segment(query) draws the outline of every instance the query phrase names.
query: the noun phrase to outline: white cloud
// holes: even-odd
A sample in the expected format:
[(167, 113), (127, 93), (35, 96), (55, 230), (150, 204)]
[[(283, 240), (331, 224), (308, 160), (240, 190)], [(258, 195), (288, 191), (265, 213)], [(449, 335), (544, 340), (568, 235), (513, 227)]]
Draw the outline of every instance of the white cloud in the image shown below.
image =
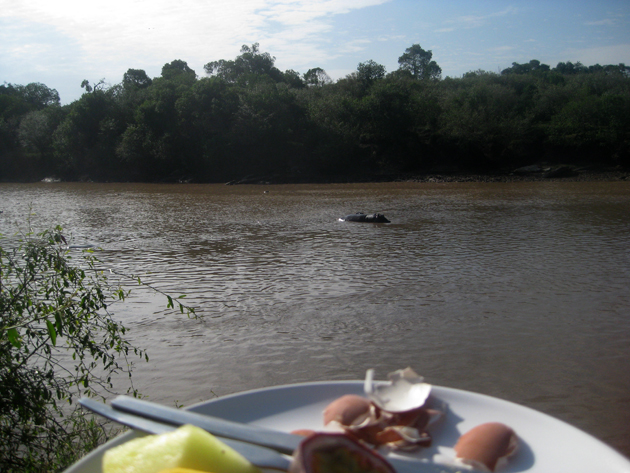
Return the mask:
[(445, 23), (453, 26), (448, 26), (441, 28), (435, 31), (442, 32), (450, 32), (454, 30), (463, 28), (466, 29), (483, 27), (490, 21), (496, 18), (500, 18), (518, 13), (518, 9), (510, 6), (502, 10), (482, 15), (468, 15), (460, 16), (450, 20), (447, 20)]
[(287, 25), (303, 25), (320, 18), (332, 15), (349, 13), (352, 10), (382, 4), (391, 0), (281, 0), (277, 1), (270, 1), (268, 6), (262, 8), (257, 12), (271, 20)]
[(405, 40), (407, 38), (406, 35), (381, 35), (376, 38), (376, 41), (382, 42), (397, 41)]
[(380, 4), (390, 0), (243, 0), (221, 1), (182, 0), (176, 3), (162, 0), (111, 0), (106, 3), (93, 3), (74, 0), (57, 1), (43, 0), (27, 0), (20, 2), (2, 2), (0, 16), (21, 19), (54, 26), (60, 33), (81, 43), (86, 57), (95, 56), (100, 60), (118, 57), (122, 54), (138, 57), (166, 57), (178, 58), (185, 56), (199, 60), (209, 60), (225, 56), (231, 57), (240, 45), (276, 37), (273, 29), (282, 29), (282, 40), (275, 38), (276, 43), (302, 41), (327, 31), (330, 27), (325, 20), (332, 15), (346, 13), (354, 9)]
[(355, 69), (349, 68), (341, 68), (337, 69), (327, 69), (326, 71), (330, 78), (334, 81), (344, 78), (350, 74), (354, 72), (356, 72), (356, 67)]
[(513, 46), (509, 46), (505, 45), (507, 46), (497, 46), (489, 49), (490, 52), (500, 53), (513, 51), (515, 49)]
[(338, 46), (339, 53), (357, 52), (365, 50), (367, 46), (373, 42), (368, 39), (354, 39), (356, 40), (349, 41), (345, 43)]
[(604, 65), (624, 63), (630, 66), (630, 44), (619, 44), (607, 46), (586, 48), (580, 49), (570, 49), (565, 52), (565, 58), (558, 60), (563, 62), (570, 61), (579, 61), (586, 66), (597, 64)]
[(618, 21), (614, 19), (605, 19), (601, 20), (593, 21), (588, 21), (584, 23), (585, 25), (590, 26), (616, 26), (618, 23)]
[[(299, 68), (309, 66), (331, 56), (327, 50), (327, 34), (331, 28), (331, 17), (354, 10), (386, 3), (391, 0), (181, 0), (176, 2), (164, 0), (111, 0), (105, 3), (70, 0), (0, 0), (0, 20), (29, 24), (12, 37), (21, 46), (7, 53), (6, 46), (0, 45), (0, 58), (8, 54), (16, 60), (20, 56), (19, 69), (36, 68), (35, 60), (46, 49), (60, 49), (56, 45), (62, 43), (75, 45), (72, 57), (74, 68), (99, 77), (105, 76), (111, 81), (119, 81), (126, 68), (144, 68), (150, 73), (158, 74), (162, 65), (175, 59), (183, 59), (202, 76), (202, 65), (213, 60), (235, 58), (243, 44), (261, 43), (261, 49), (282, 58), (285, 68)], [(29, 29), (43, 27), (54, 30), (55, 41), (27, 38)], [(361, 47), (359, 42), (349, 44), (343, 49), (351, 51)], [(37, 55), (31, 56), (29, 49), (40, 51)], [(47, 67), (55, 67), (54, 61), (47, 61)], [(31, 66), (24, 62), (31, 57)]]

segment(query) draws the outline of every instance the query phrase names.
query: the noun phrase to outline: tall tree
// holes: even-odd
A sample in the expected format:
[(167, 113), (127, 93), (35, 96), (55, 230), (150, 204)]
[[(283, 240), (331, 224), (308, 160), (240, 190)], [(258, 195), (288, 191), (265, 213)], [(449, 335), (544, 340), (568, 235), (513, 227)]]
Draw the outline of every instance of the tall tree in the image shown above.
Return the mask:
[(260, 52), (259, 43), (255, 43), (251, 46), (243, 45), (240, 50), (241, 54), (234, 60), (220, 60), (207, 63), (204, 67), (207, 74), (221, 78), (229, 82), (248, 82), (248, 77), (252, 75), (266, 75), (272, 78), (276, 82), (280, 82), (284, 80), (284, 75), (280, 70), (275, 67), (275, 58), (266, 52), (264, 53)]
[(533, 59), (526, 63), (520, 64), (516, 62), (513, 62), (511, 67), (503, 70), (501, 72), (502, 75), (511, 74), (526, 74), (536, 72), (545, 72), (550, 71), (550, 67), (547, 65), (542, 63), (538, 60)]
[(43, 156), (43, 151), (48, 151), (52, 132), (60, 119), (61, 108), (59, 104), (59, 95), (55, 89), (51, 89), (40, 83), (32, 83), (25, 85), (16, 85), (8, 84), (0, 85), (0, 180), (11, 179), (27, 179), (33, 176), (39, 177), (45, 169), (40, 160)]
[(442, 71), (438, 64), (434, 61), (432, 61), (432, 51), (425, 51), (419, 44), (415, 44), (406, 49), (404, 54), (398, 58), (398, 62), (400, 66), (399, 70), (409, 73), (414, 79), (431, 79), (436, 80), (441, 78)]
[(130, 88), (145, 88), (151, 85), (152, 81), (147, 75), (144, 70), (132, 69), (128, 69), (125, 73), (123, 77), (123, 87), (127, 89)]
[(561, 74), (570, 75), (588, 72), (588, 68), (580, 62), (573, 63), (569, 61), (567, 62), (562, 62), (558, 63), (554, 71), (561, 73)]
[(178, 80), (182, 80), (188, 84), (192, 84), (196, 79), (196, 75), (195, 71), (188, 66), (187, 62), (180, 60), (175, 60), (170, 63), (165, 64), (162, 69), (162, 73), (161, 74), (164, 79), (171, 80), (177, 79)]
[(329, 84), (333, 81), (331, 79), (325, 71), (325, 70), (319, 67), (308, 69), (308, 71), (304, 74), (304, 82), (309, 86), (316, 86), (320, 87), (327, 84)]
[(90, 80), (84, 79), (81, 84), (81, 88), (85, 88), (86, 92), (89, 93), (96, 92), (100, 90), (104, 90), (106, 86), (105, 81), (105, 79), (102, 79), (98, 82), (92, 86), (89, 81)]
[(25, 86), (19, 85), (14, 86), (17, 92), (22, 98), (22, 99), (33, 107), (39, 110), (45, 107), (53, 105), (59, 105), (60, 99), (57, 90), (52, 89), (41, 83), (30, 83)]
[(379, 64), (372, 60), (367, 61), (359, 64), (357, 68), (357, 78), (360, 82), (369, 87), (375, 82), (385, 77), (386, 70), (383, 65)]
[(291, 87), (296, 88), (304, 88), (305, 84), (302, 78), (299, 73), (291, 69), (289, 69), (284, 72), (284, 77), (283, 82), (284, 82)]
[(104, 90), (95, 87), (92, 92), (83, 94), (80, 99), (68, 106), (68, 112), (53, 134), (53, 145), (59, 172), (65, 179), (109, 179), (121, 170), (115, 159), (115, 149), (118, 138), (124, 129), (125, 123), (115, 119), (118, 115), (118, 104), (113, 94), (116, 89), (112, 88)]

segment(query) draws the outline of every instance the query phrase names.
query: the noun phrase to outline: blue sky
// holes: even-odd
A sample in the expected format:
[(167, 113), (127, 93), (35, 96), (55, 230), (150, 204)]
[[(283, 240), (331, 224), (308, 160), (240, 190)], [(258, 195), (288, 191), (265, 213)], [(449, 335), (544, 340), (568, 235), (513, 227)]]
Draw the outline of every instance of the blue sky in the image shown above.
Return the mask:
[(417, 43), (433, 53), (433, 58), (442, 68), (444, 76), (459, 77), (466, 72), (479, 69), (496, 72), (511, 65), (537, 59), (553, 67), (562, 61), (581, 62), (586, 65), (630, 63), (630, 0), (548, 0), (510, 1), (388, 0), (111, 0), (105, 2), (90, 2), (70, 0), (0, 0), (0, 83), (25, 84), (38, 81), (58, 91), (64, 104), (79, 98), (83, 91), (79, 86), (84, 78), (93, 83), (103, 79), (111, 85), (121, 82), (126, 69), (144, 69), (150, 77), (159, 76), (163, 65), (177, 59), (183, 60), (202, 77), (204, 63), (220, 59), (235, 59), (243, 44), (260, 43), (260, 50), (276, 57), (276, 66), (282, 70), (293, 69), (302, 73), (313, 67), (322, 67), (335, 80), (355, 71), (358, 64), (371, 59), (385, 66), (388, 72), (398, 68), (397, 60), (407, 47)]

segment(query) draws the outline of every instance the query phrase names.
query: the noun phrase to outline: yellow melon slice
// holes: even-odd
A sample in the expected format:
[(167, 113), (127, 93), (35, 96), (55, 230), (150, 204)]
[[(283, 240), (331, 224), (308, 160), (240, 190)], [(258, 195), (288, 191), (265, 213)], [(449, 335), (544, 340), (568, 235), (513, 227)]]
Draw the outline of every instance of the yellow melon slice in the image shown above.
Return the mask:
[(185, 425), (173, 431), (157, 435), (151, 435), (134, 439), (106, 451), (103, 457), (102, 466), (102, 473), (159, 473), (163, 470), (173, 468), (184, 468), (214, 473), (260, 473), (259, 469), (253, 465), (240, 454), (203, 429), (190, 425)]

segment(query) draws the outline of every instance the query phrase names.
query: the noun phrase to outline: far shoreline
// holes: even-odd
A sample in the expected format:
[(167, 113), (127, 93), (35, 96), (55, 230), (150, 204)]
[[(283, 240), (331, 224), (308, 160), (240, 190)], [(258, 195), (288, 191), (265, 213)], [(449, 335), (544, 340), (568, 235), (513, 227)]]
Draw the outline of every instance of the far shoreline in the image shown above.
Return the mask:
[(174, 177), (168, 180), (146, 181), (98, 181), (87, 178), (72, 180), (61, 179), (53, 176), (34, 181), (1, 181), (1, 183), (57, 183), (61, 182), (74, 183), (181, 184), (265, 185), (302, 184), (345, 184), (406, 182), (407, 183), (505, 183), (528, 182), (605, 182), (630, 181), (630, 169), (621, 166), (611, 167), (580, 167), (573, 165), (563, 165), (547, 166), (538, 164), (507, 171), (503, 170), (486, 172), (465, 171), (446, 169), (434, 169), (421, 172), (379, 174), (359, 172), (353, 175), (321, 176), (308, 176), (293, 173), (279, 174), (250, 175), (229, 181), (199, 181), (192, 177)]
[[(358, 173), (354, 176), (318, 177), (307, 177), (296, 175), (280, 175), (250, 176), (224, 183), (228, 185), (324, 184), (393, 182), (426, 183), (462, 183), (466, 182), (485, 183), (498, 182), (502, 183), (523, 182), (588, 182), (599, 181), (609, 182), (630, 180), (630, 170), (620, 167), (593, 169), (567, 165), (550, 166), (534, 165), (507, 171), (485, 172), (471, 172), (444, 170), (439, 171), (433, 170), (425, 173), (391, 174), (364, 174)], [(180, 182), (195, 182), (192, 180)]]

